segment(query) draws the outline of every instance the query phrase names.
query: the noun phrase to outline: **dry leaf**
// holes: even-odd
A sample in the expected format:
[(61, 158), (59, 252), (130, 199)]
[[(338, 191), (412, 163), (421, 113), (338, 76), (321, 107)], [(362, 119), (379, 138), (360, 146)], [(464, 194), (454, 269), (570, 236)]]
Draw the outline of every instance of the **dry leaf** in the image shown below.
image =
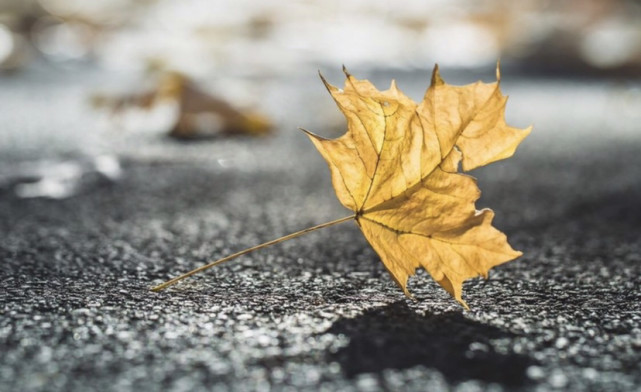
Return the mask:
[(507, 98), (501, 94), (499, 87), (500, 73), (497, 65), (497, 82), (488, 84), (480, 82), (463, 86), (446, 85), (435, 66), (431, 82), (422, 102), (416, 103), (401, 92), (393, 82), (389, 90), (379, 92), (368, 80), (358, 80), (345, 71), (347, 78), (344, 89), (339, 89), (323, 81), (348, 122), (348, 132), (336, 139), (325, 139), (308, 132), (310, 138), (329, 165), (336, 194), (341, 203), (355, 213), (355, 218), (364, 235), (379, 255), (387, 269), (406, 295), (411, 296), (406, 287), (408, 279), (420, 267), (426, 269), (438, 283), (467, 308), (461, 297), (464, 280), (481, 275), (487, 277), (489, 268), (517, 258), (522, 253), (512, 249), (503, 233), (491, 226), (493, 213), (490, 209), (476, 210), (475, 203), (480, 195), (475, 179), (459, 172), (458, 167), (462, 160), (462, 171), (467, 171), (511, 156), (520, 142), (528, 135), (531, 129), (512, 128), (505, 123), (504, 110)]
[(185, 139), (190, 139), (216, 135), (220, 133), (229, 134), (238, 134), (261, 135), (268, 133), (271, 129), (271, 122), (264, 116), (255, 112), (239, 110), (227, 102), (203, 91), (184, 75), (176, 72), (167, 72), (159, 80), (156, 88), (151, 91), (114, 97), (97, 96), (93, 98), (94, 105), (98, 107), (109, 107), (115, 115), (130, 107), (149, 109), (160, 103), (178, 103), (178, 115), (169, 132), (170, 136)]
[[(480, 195), (475, 179), (458, 171), (459, 163), (467, 171), (511, 156), (520, 142), (528, 135), (531, 129), (512, 128), (505, 123), (504, 110), (507, 98), (500, 93), (499, 82), (488, 84), (480, 82), (463, 86), (446, 85), (435, 66), (431, 84), (422, 101), (418, 105), (396, 88), (394, 81), (388, 91), (378, 91), (369, 81), (356, 79), (346, 72), (347, 80), (343, 91), (322, 80), (348, 121), (348, 131), (342, 136), (334, 140), (325, 139), (305, 131), (329, 165), (335, 190), (341, 203), (355, 214), (299, 231), (243, 250), (214, 261), (153, 287), (151, 291), (160, 291), (197, 273), (248, 253), (327, 227), (354, 219), (381, 258), (389, 272), (408, 297), (407, 282), (419, 267), (426, 269), (438, 283), (467, 308), (462, 298), (462, 285), (465, 280), (480, 275), (486, 277), (490, 268), (518, 257), (522, 253), (511, 249), (504, 234), (490, 225), (494, 215), (488, 208), (477, 212), (474, 204)], [(496, 79), (500, 79), (498, 64)]]

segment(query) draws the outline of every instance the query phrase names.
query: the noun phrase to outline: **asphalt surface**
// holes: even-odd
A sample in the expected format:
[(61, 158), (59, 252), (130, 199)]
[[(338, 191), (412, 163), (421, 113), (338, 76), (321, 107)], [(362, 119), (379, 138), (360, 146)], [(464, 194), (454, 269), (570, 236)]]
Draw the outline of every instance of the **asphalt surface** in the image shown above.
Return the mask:
[[(335, 199), (326, 166), (296, 126), (303, 126), (326, 135), (336, 135), (344, 125), (313, 71), (297, 78), (263, 82), (261, 107), (272, 114), (278, 130), (271, 138), (222, 138), (196, 143), (175, 142), (156, 135), (98, 131), (97, 115), (86, 108), (87, 93), (116, 79), (93, 71), (33, 70), (0, 79), (0, 263), (0, 391), (139, 391), (258, 390), (263, 391), (492, 390), (552, 390), (641, 391), (641, 126), (641, 85), (627, 81), (528, 79), (504, 71), (504, 91), (509, 94), (508, 121), (522, 127), (534, 122), (535, 129), (514, 158), (474, 172), (484, 195), (477, 205), (495, 209), (496, 224), (525, 256), (492, 270), (489, 280), (467, 281), (464, 297), (472, 309), (466, 312), (423, 272), (411, 279), (409, 287), (419, 301), (405, 299), (354, 224), (344, 223), (240, 258), (160, 293), (149, 292), (151, 286), (208, 261), (290, 232), (347, 215)], [(106, 154), (120, 162), (121, 175), (112, 178), (88, 169), (68, 198), (26, 197), (19, 184), (34, 180), (29, 168), (40, 161), (40, 173), (62, 162), (86, 168), (93, 156)], [(398, 84), (417, 99), (428, 79), (427, 73), (401, 73)], [(469, 83), (478, 77), (444, 73), (445, 79)], [(379, 72), (367, 76), (384, 86), (392, 73)], [(341, 78), (330, 70), (328, 77), (337, 83)]]

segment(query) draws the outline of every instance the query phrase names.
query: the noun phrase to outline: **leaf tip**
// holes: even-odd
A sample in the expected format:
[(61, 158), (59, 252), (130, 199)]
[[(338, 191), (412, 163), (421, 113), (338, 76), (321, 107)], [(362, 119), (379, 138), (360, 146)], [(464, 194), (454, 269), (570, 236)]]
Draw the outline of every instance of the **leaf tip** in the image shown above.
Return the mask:
[(304, 128), (300, 127), (296, 128), (311, 137), (316, 137), (316, 135), (312, 132)]
[(406, 297), (410, 300), (415, 301), (413, 302), (418, 302), (418, 301), (409, 291), (405, 285), (404, 286), (403, 284), (402, 289)]
[(326, 88), (330, 93), (331, 94), (334, 87), (329, 83), (328, 82), (322, 74), (320, 70), (318, 70), (318, 73), (321, 80), (325, 86)]
[(342, 66), (342, 70), (344, 74), (345, 74), (347, 78), (351, 78), (352, 76), (349, 72), (344, 64)]
[(431, 80), (431, 86), (437, 86), (442, 85), (446, 82), (441, 78), (438, 64), (436, 63), (433, 70)]
[(298, 131), (299, 130), (305, 133), (312, 141), (318, 148), (317, 142), (322, 142), (328, 140), (328, 139), (318, 135), (311, 131), (301, 127), (298, 127)]
[(500, 57), (497, 61), (496, 68), (496, 76), (497, 82), (500, 82), (501, 77), (500, 68)]

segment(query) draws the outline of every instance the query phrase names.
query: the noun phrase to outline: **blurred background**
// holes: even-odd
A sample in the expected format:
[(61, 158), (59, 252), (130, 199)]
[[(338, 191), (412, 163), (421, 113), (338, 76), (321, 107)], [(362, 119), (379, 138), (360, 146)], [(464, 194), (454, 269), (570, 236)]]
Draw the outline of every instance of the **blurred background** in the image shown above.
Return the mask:
[(221, 1), (187, 0), (179, 3), (159, 0), (102, 0), (89, 2), (78, 0), (2, 0), (0, 62), (4, 70), (19, 69), (39, 58), (59, 66), (69, 66), (83, 62), (122, 72), (145, 72), (153, 65), (204, 78), (223, 75), (240, 77), (281, 75), (304, 71), (308, 65), (333, 67), (345, 63), (356, 68), (423, 69), (436, 58), (445, 67), (489, 67), (500, 57), (507, 63), (537, 72), (554, 71), (564, 74), (618, 72), (638, 73), (641, 58), (640, 3), (632, 0), (600, 1), (596, 0), (542, 1), (527, 0), (516, 3), (504, 0), (477, 2), (455, 0), (407, 1), (402, 6), (385, 0), (316, 3), (311, 1)]
[[(271, 146), (287, 144), (299, 125), (331, 136), (340, 133), (342, 120), (315, 76), (319, 69), (338, 85), (341, 79), (338, 71), (343, 63), (358, 77), (368, 77), (384, 86), (393, 77), (410, 81), (402, 87), (418, 100), (434, 63), (439, 63), (449, 81), (467, 83), (480, 78), (491, 80), (495, 62), (501, 58), (507, 87), (520, 85), (532, 95), (517, 97), (520, 106), (507, 111), (522, 126), (534, 122), (540, 135), (545, 134), (545, 122), (550, 110), (569, 111), (553, 121), (578, 115), (591, 124), (609, 114), (616, 123), (638, 117), (641, 93), (636, 82), (641, 74), (641, 2), (632, 0), (506, 1), (407, 1), (401, 6), (391, 1), (223, 1), (189, 0), (180, 2), (157, 0), (1, 0), (0, 5), (0, 161), (0, 187), (11, 188), (20, 195), (62, 197), (75, 193), (68, 186), (88, 171), (113, 181), (121, 175), (120, 159), (203, 159), (254, 166), (257, 160), (242, 147), (232, 158), (223, 143), (224, 137), (238, 134), (282, 138)], [(26, 184), (16, 186), (17, 177), (42, 178), (44, 169), (59, 183), (49, 191)], [(177, 139), (206, 140), (207, 147), (176, 145), (158, 136), (167, 134)], [(550, 95), (544, 89), (518, 83), (526, 79), (550, 81)], [(560, 105), (554, 99), (582, 100), (580, 105)], [(593, 81), (599, 81), (586, 96), (583, 89)]]

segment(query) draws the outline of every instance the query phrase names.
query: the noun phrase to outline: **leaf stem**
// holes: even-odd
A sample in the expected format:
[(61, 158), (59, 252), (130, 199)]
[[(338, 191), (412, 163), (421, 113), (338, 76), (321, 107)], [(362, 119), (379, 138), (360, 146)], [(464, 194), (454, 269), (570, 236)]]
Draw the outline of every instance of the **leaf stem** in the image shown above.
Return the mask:
[(165, 282), (152, 288), (151, 291), (158, 292), (190, 276), (235, 258), (260, 249), (291, 239), (298, 237), (310, 232), (347, 221), (355, 218), (355, 215), (348, 216), (311, 227), (302, 230), (252, 247), (246, 249), (233, 254), (211, 262)]

